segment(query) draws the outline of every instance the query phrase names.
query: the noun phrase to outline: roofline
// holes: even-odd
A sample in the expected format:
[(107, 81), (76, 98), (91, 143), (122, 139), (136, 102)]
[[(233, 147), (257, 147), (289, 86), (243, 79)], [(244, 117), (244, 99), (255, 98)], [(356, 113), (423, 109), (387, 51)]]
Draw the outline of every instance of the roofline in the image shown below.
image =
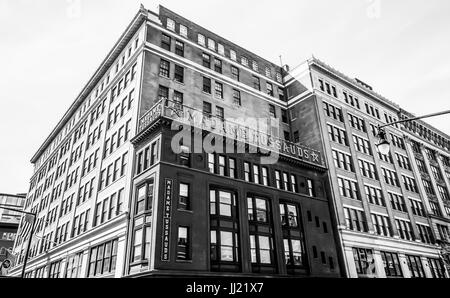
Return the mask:
[(168, 11), (178, 17), (185, 20), (204, 30), (208, 32), (208, 34), (214, 35), (219, 37), (221, 38), (227, 43), (240, 50), (247, 52), (260, 59), (265, 61), (265, 63), (270, 64), (274, 67), (277, 67), (280, 71), (282, 70), (282, 66), (278, 65), (278, 64), (267, 59), (247, 49), (246, 49), (239, 45), (222, 36), (217, 33), (215, 33), (191, 20), (178, 14), (172, 10), (168, 8), (163, 5), (159, 5), (159, 7), (164, 9)]
[[(443, 137), (444, 137), (450, 140), (450, 136), (426, 122), (424, 120), (418, 119), (419, 120), (415, 120), (411, 121), (414, 122), (414, 121), (426, 127), (431, 130), (432, 130)], [(400, 113), (399, 111), (400, 116), (405, 116), (409, 118), (411, 118), (418, 117), (412, 113), (407, 111), (403, 109), (400, 109)]]
[(93, 89), (99, 78), (104, 75), (111, 65), (113, 61), (109, 61), (114, 57), (117, 56), (116, 52), (121, 52), (121, 44), (130, 33), (130, 31), (134, 33), (137, 29), (147, 18), (149, 12), (142, 4), (140, 9), (112, 48), (108, 54), (94, 73), (80, 93), (53, 130), (31, 159), (31, 163), (35, 163), (51, 143), (51, 142), (64, 127), (64, 126), (76, 112), (77, 108), (82, 104), (85, 98)]

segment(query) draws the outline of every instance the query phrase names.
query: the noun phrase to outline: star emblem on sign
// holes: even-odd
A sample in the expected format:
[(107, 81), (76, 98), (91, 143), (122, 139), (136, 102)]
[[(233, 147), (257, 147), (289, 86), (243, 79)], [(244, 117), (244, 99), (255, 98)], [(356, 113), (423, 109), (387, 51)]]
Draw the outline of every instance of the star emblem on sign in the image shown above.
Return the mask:
[(319, 162), (319, 155), (314, 152), (310, 155), (312, 156), (312, 160), (316, 162)]

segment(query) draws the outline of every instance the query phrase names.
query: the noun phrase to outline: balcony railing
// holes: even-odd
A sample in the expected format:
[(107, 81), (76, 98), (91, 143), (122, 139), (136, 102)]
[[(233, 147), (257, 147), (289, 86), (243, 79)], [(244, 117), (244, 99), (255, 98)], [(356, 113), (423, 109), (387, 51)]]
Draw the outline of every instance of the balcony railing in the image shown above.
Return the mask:
[(215, 134), (260, 148), (268, 152), (278, 152), (284, 155), (320, 166), (324, 166), (323, 156), (321, 152), (310, 148), (301, 144), (292, 143), (272, 134), (272, 131), (278, 133), (280, 126), (272, 124), (278, 124), (278, 119), (267, 118), (265, 124), (256, 127), (235, 121), (227, 120), (215, 115), (205, 113), (201, 111), (167, 99), (157, 102), (139, 121), (138, 135), (143, 132), (161, 118), (165, 118), (170, 119), (181, 125), (188, 125), (206, 131), (210, 131)]

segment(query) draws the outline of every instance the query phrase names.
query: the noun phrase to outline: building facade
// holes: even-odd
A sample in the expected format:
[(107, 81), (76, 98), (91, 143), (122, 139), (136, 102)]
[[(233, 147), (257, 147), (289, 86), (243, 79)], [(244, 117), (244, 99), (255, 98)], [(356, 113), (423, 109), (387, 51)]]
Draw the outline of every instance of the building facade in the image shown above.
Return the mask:
[[(437, 240), (443, 243), (448, 232), (447, 198), (442, 196), (448, 188), (448, 137), (426, 125), (432, 134), (402, 126), (388, 128), (395, 146), (390, 157), (378, 156), (376, 149), (376, 125), (411, 116), (358, 80), (350, 79), (314, 58), (292, 70), (278, 66), (160, 6), (157, 13), (142, 7), (73, 104), (32, 159), (35, 169), (24, 209), (38, 215), (26, 272), (28, 277), (39, 278), (193, 276), (408, 277), (444, 277), (448, 274), (440, 257)], [(427, 152), (424, 148), (422, 155), (428, 175), (416, 166), (410, 140), (424, 144), (439, 153), (436, 161), (427, 161)], [(19, 257), (11, 274), (18, 276), (23, 264), (27, 240), (18, 237), (14, 249)], [(428, 195), (427, 186), (418, 184), (422, 177), (429, 178), (435, 196)], [(437, 143), (430, 142), (426, 137), (435, 133), (441, 137)], [(431, 202), (437, 202), (440, 212), (430, 216), (434, 210)], [(435, 178), (433, 165), (442, 172)], [(274, 152), (277, 159), (267, 162)], [(254, 127), (251, 120), (263, 122)]]
[[(448, 169), (450, 137), (423, 122), (396, 124), (385, 128), (392, 148), (388, 156), (378, 153), (378, 126), (395, 122), (400, 119), (413, 118), (410, 114), (402, 110), (399, 106), (374, 92), (372, 87), (358, 79), (352, 79), (315, 58), (314, 57), (290, 72), (286, 85), (289, 102), (299, 102), (313, 95), (320, 112), (320, 118), (329, 170), (337, 227), (343, 251), (343, 262), (347, 277), (369, 277), (444, 278), (449, 276), (448, 265), (449, 220)], [(299, 81), (310, 91), (297, 98), (289, 93), (298, 89)], [(447, 246), (447, 256), (443, 253)]]
[[(0, 208), (0, 264), (6, 259), (8, 255), (8, 251), (12, 252), (18, 229), (22, 214), (13, 211)], [(25, 195), (16, 195), (0, 194), (0, 207), (6, 207), (6, 208), (22, 210), (24, 206), (25, 202)], [(3, 271), (0, 267), (0, 277)]]
[[(283, 69), (160, 6), (158, 14), (142, 8), (75, 102), (32, 159), (35, 169), (25, 209), (39, 214), (27, 269), (27, 277), (135, 277), (174, 274), (184, 276), (212, 275), (305, 276), (341, 276), (335, 233), (331, 218), (327, 171), (315, 106), (301, 104), (310, 116), (299, 115), (299, 123), (310, 127), (310, 140), (302, 145), (294, 142), (288, 114), (283, 82)], [(204, 140), (224, 135), (226, 123), (236, 125), (229, 130), (242, 132), (223, 141), (212, 141), (217, 147), (221, 143), (235, 150), (230, 153), (218, 150), (212, 153), (205, 151), (193, 152), (194, 143), (184, 144), (182, 154), (175, 154), (170, 142), (177, 133), (171, 129), (171, 123), (192, 124), (178, 114), (189, 115), (200, 113), (201, 121), (188, 130), (190, 136)], [(18, 275), (26, 252), (26, 239), (18, 239), (14, 249), (20, 256), (13, 273)], [(269, 164), (263, 163), (269, 145), (277, 149), (280, 158)], [(253, 130), (243, 122), (249, 119), (262, 119), (267, 123), (260, 129)], [(204, 126), (205, 120), (215, 125)]]

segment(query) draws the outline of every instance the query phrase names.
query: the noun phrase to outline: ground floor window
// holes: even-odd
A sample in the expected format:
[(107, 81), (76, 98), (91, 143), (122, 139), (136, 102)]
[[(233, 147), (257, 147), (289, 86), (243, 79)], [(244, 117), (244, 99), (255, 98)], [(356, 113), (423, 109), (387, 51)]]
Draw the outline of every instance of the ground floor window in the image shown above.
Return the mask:
[(426, 278), (426, 277), (422, 263), (421, 258), (418, 256), (407, 256), (407, 259), (408, 265), (411, 275), (412, 278)]
[(359, 277), (375, 277), (376, 273), (375, 265), (375, 261), (373, 255), (373, 251), (369, 249), (357, 248), (353, 248), (353, 253), (357, 272)]
[(398, 254), (394, 253), (386, 252), (381, 252), (382, 259), (384, 264), (385, 272), (387, 277), (403, 277), (403, 274), (401, 268), (399, 259)]
[(116, 268), (117, 255), (118, 243), (117, 239), (92, 248), (90, 249), (89, 260), (88, 276), (90, 277), (102, 275), (112, 273), (114, 273)]

